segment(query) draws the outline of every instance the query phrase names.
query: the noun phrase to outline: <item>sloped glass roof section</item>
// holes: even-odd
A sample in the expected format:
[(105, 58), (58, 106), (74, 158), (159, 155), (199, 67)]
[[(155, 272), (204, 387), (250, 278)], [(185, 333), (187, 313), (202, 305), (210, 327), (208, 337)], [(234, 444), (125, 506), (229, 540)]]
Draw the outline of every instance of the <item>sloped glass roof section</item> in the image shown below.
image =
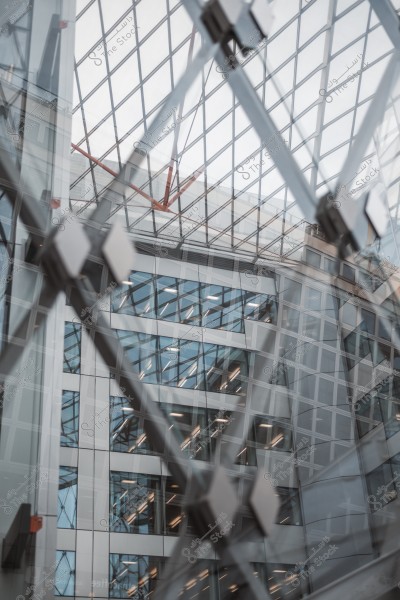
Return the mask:
[[(296, 258), (303, 242), (306, 224), (300, 209), (274, 163), (274, 153), (279, 152), (279, 143), (273, 139), (261, 141), (228, 85), (228, 73), (212, 59), (207, 62), (183, 99), (165, 114), (162, 135), (153, 138), (151, 124), (165, 97), (175, 86), (200, 49), (200, 37), (180, 1), (159, 0), (150, 12), (145, 2), (121, 1), (115, 7), (104, 1), (78, 2), (73, 134), (74, 147), (72, 161), (71, 204), (82, 213), (92, 206), (136, 147), (138, 160), (144, 154), (134, 188), (125, 187), (116, 205), (130, 230), (141, 238), (148, 236), (201, 246), (263, 258)], [(236, 48), (236, 55), (317, 197), (334, 188), (340, 171), (393, 51), (393, 46), (368, 1), (320, 0), (287, 2), (278, 0), (274, 4), (275, 17), (270, 36), (245, 58)], [(348, 185), (351, 197), (357, 198), (380, 173), (376, 138), (371, 144), (360, 168)]]

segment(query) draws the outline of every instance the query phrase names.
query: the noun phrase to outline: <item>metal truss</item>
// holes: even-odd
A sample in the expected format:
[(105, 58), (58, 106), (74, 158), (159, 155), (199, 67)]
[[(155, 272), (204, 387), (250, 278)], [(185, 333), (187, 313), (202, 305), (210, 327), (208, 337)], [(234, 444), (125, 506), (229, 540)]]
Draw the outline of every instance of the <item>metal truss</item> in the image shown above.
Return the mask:
[[(1, 184), (30, 234), (36, 263), (45, 275), (40, 293), (33, 304), (31, 313), (23, 317), (12, 338), (8, 340), (0, 357), (0, 372), (4, 378), (9, 373), (21, 349), (32, 337), (35, 327), (43, 323), (59, 292), (72, 288), (71, 303), (79, 319), (86, 307), (93, 305), (97, 291), (103, 292), (112, 279), (120, 282), (126, 277), (134, 263), (134, 259), (121, 268), (117, 265), (121, 253), (129, 260), (133, 257), (131, 243), (116, 224), (108, 226), (109, 219), (120, 208), (119, 204), (127, 186), (134, 187), (137, 158), (134, 152), (105, 192), (85, 224), (75, 223), (60, 231), (58, 227), (49, 232), (45, 228), (46, 216), (38, 201), (20, 179), (17, 171), (4, 149), (0, 149), (0, 168)], [(227, 428), (215, 457), (215, 464), (201, 468), (183, 456), (179, 440), (169, 429), (169, 424), (161, 411), (151, 386), (143, 384), (138, 375), (132, 368), (116, 335), (98, 309), (93, 311), (90, 325), (83, 323), (104, 360), (133, 409), (144, 418), (145, 431), (179, 486), (187, 490), (184, 510), (193, 519), (198, 537), (207, 533), (209, 520), (216, 521), (222, 509), (232, 517), (239, 509), (238, 491), (231, 480), (238, 448), (245, 440), (251, 421), (243, 407), (237, 406), (239, 418)], [(308, 222), (315, 222), (319, 202), (282, 138), (280, 132), (239, 64), (231, 64), (228, 82), (261, 140), (272, 136), (281, 141), (281, 151), (274, 156), (275, 162)], [(394, 14), (390, 3), (370, 0), (397, 49), (386, 70), (380, 91), (372, 103), (342, 171), (340, 182), (346, 181), (361, 160), (374, 130), (383, 115), (387, 98), (399, 74), (399, 59), (400, 33), (394, 31), (390, 18)], [(154, 136), (161, 132), (163, 125), (162, 115), (182, 100), (190, 86), (210, 57), (215, 56), (220, 66), (225, 67), (224, 41), (215, 42), (203, 19), (204, 5), (196, 0), (183, 1), (197, 31), (201, 33), (204, 45), (180, 81), (159, 109), (152, 125)], [(234, 568), (238, 585), (237, 598), (271, 599), (269, 593), (255, 576), (238, 543), (246, 540), (247, 531), (222, 536), (215, 546), (220, 559)], [(256, 531), (260, 540), (269, 535), (278, 507), (272, 488), (260, 472), (241, 501), (249, 508), (252, 515), (251, 530)], [(153, 599), (176, 599), (192, 569), (181, 552), (185, 543), (184, 528), (166, 568), (165, 581), (158, 586)], [(340, 580), (338, 589), (349, 590), (349, 586), (363, 575), (360, 570)], [(364, 572), (371, 568), (378, 569), (382, 563), (393, 565), (397, 551), (390, 557), (382, 557), (364, 568)], [(169, 176), (163, 204), (157, 208), (167, 210), (174, 200), (179, 199), (179, 190), (168, 203), (171, 181)], [(94, 264), (103, 264), (102, 285), (98, 290)], [(332, 597), (330, 586), (310, 597)], [(139, 143), (146, 149), (146, 134)], [(400, 340), (396, 340), (396, 346), (400, 351)], [(135, 193), (143, 194), (137, 187)]]

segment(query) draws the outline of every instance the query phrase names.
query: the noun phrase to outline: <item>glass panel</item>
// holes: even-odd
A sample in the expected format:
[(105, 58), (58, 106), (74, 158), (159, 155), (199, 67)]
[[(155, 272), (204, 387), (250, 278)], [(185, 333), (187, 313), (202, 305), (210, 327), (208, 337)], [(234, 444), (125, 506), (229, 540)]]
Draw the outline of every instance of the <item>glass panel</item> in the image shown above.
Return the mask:
[(179, 311), (178, 306), (178, 297), (179, 293), (178, 286), (178, 281), (176, 278), (161, 276), (156, 279), (157, 299), (157, 318), (173, 321), (179, 320), (177, 316)]
[(60, 469), (59, 480), (58, 503), (58, 512), (57, 527), (67, 529), (76, 529), (77, 496), (78, 478), (77, 468), (71, 467), (65, 467), (61, 466)]
[(57, 550), (56, 555), (56, 562), (55, 583), (54, 596), (74, 596), (75, 586), (75, 552), (62, 550)]
[(61, 425), (61, 440), (60, 442), (61, 446), (74, 447), (78, 447), (79, 423), (79, 402), (80, 396), (79, 392), (68, 391), (64, 390), (62, 394)]
[[(183, 495), (178, 485), (169, 477), (153, 476), (127, 472), (120, 472), (112, 471), (110, 475), (110, 522), (111, 530), (115, 532), (127, 532), (139, 534), (165, 535), (172, 536), (179, 535), (180, 525), (182, 521), (182, 507)], [(188, 532), (193, 528), (189, 521), (188, 526)]]
[(163, 531), (163, 517), (161, 481), (161, 477), (124, 472), (111, 471), (110, 476), (110, 518), (111, 530), (117, 532), (127, 532), (145, 534), (154, 534), (161, 535)]
[(375, 512), (383, 508), (387, 504), (393, 501), (397, 496), (396, 487), (394, 482), (396, 475), (393, 476), (392, 469), (389, 461), (380, 465), (366, 476), (366, 480), (368, 492), (369, 493), (368, 500), (371, 512)]
[(207, 426), (207, 410), (201, 407), (166, 404), (161, 404), (161, 408), (164, 413), (172, 424), (170, 429), (177, 431), (182, 441), (180, 445), (183, 454), (189, 458), (194, 459), (207, 460), (209, 456), (209, 445), (210, 425)]
[[(208, 391), (220, 392), (244, 395), (247, 387), (248, 367), (248, 357), (245, 351), (212, 344), (204, 344), (205, 380), (206, 378), (205, 386)], [(200, 389), (205, 389), (201, 386)]]
[(183, 339), (176, 339), (164, 337), (159, 337), (160, 349), (160, 361), (161, 367), (160, 378), (162, 384), (181, 388), (196, 389), (203, 385), (203, 373), (202, 346), (197, 342), (193, 342)]
[(132, 272), (129, 278), (129, 282), (116, 289), (112, 294), (112, 311), (118, 313), (144, 317), (149, 318), (156, 318), (154, 286), (154, 277), (152, 274), (140, 272)]
[(64, 362), (63, 371), (67, 373), (71, 373), (80, 374), (81, 343), (81, 326), (79, 323), (71, 322), (65, 322), (64, 345)]
[(146, 383), (158, 383), (159, 375), (159, 370), (157, 356), (157, 337), (143, 333), (118, 330), (116, 332), (125, 351), (136, 372), (139, 372), (140, 379)]
[(279, 419), (279, 421), (270, 417), (265, 416), (256, 416), (253, 421), (252, 434), (248, 445), (260, 450), (290, 451), (292, 448), (292, 437), (289, 420)]
[(295, 489), (281, 487), (277, 487), (276, 490), (278, 497), (279, 495), (280, 503), (279, 514), (276, 521), (278, 524), (287, 525), (302, 525), (301, 509), (300, 504), (299, 491)]
[(400, 399), (389, 397), (383, 393), (380, 396), (380, 404), (384, 422), (385, 428), (386, 438), (388, 439), (400, 431)]
[(112, 396), (110, 399), (110, 450), (120, 452), (130, 452), (140, 454), (147, 454), (152, 452), (152, 447), (143, 428), (143, 417), (137, 416), (126, 399), (123, 397), (116, 397)]
[(244, 294), (244, 318), (269, 323), (276, 324), (277, 320), (277, 305), (276, 296), (272, 296), (246, 291)]
[(237, 290), (225, 287), (214, 285), (202, 285), (201, 290), (202, 316), (202, 326), (239, 332), (243, 332), (243, 302), (241, 290)]
[(128, 554), (110, 554), (110, 598), (146, 598), (155, 591), (165, 559), (160, 557), (152, 556), (143, 556)]

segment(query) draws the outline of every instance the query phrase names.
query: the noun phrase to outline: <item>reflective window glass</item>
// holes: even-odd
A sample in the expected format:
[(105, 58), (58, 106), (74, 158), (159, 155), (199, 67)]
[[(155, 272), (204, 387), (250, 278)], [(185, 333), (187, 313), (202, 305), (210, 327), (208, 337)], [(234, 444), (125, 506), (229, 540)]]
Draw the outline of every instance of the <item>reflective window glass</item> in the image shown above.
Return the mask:
[(112, 312), (144, 317), (149, 318), (156, 318), (155, 306), (154, 277), (152, 274), (136, 271), (131, 273), (129, 279), (120, 287), (112, 293)]
[(292, 304), (299, 305), (301, 301), (301, 295), (302, 285), (297, 282), (287, 278), (286, 277), (284, 281), (283, 294), (283, 298), (286, 302), (290, 302)]
[(165, 337), (159, 337), (160, 348), (159, 352), (160, 360), (160, 383), (181, 388), (196, 389), (203, 385), (203, 371), (202, 348), (199, 343), (184, 339), (176, 339)]
[(366, 475), (366, 480), (368, 492), (368, 502), (372, 513), (382, 509), (387, 504), (393, 501), (397, 496), (396, 487), (393, 474), (391, 465), (389, 461), (388, 461), (380, 465), (371, 472)]
[(200, 321), (200, 283), (192, 281), (187, 281), (165, 276), (159, 276), (156, 281), (157, 299), (157, 318), (170, 321), (190, 324), (199, 325)]
[(381, 408), (384, 422), (386, 437), (388, 439), (400, 431), (400, 399), (386, 396), (388, 395), (382, 395), (380, 403)]
[(65, 529), (76, 529), (76, 524), (77, 498), (78, 478), (77, 468), (61, 466), (59, 474), (58, 508), (57, 527)]
[(64, 359), (63, 372), (79, 374), (80, 372), (81, 344), (81, 326), (79, 323), (71, 322), (65, 322), (64, 343)]
[(263, 294), (259, 294), (245, 290), (244, 295), (244, 318), (269, 323), (276, 324), (277, 318), (277, 305), (276, 296), (271, 296)]
[(156, 534), (161, 535), (163, 531), (163, 516), (161, 482), (162, 477), (132, 473), (111, 471), (110, 476), (110, 521), (111, 530), (117, 532), (127, 532), (145, 534)]
[(256, 451), (263, 450), (278, 450), (289, 451), (292, 447), (292, 435), (289, 420), (281, 419), (274, 419), (270, 417), (256, 416), (254, 419), (252, 429), (252, 434), (249, 442), (249, 446), (253, 445)]
[(61, 446), (74, 447), (78, 447), (79, 423), (79, 400), (80, 396), (79, 392), (68, 391), (64, 390), (62, 394), (61, 423), (61, 438), (60, 442)]
[(140, 454), (146, 454), (152, 452), (152, 446), (149, 441), (143, 427), (143, 417), (136, 414), (134, 410), (130, 405), (126, 398), (122, 397), (110, 396), (110, 450), (118, 452), (130, 452)]
[(243, 321), (243, 303), (241, 290), (234, 289), (215, 285), (205, 285), (203, 284), (201, 288), (202, 318), (202, 326), (207, 327), (221, 329), (225, 329), (231, 331), (241, 332), (244, 330)]
[(160, 575), (162, 569), (166, 559), (155, 556), (147, 556), (127, 554), (110, 554), (110, 588), (109, 592), (110, 598), (146, 598), (155, 591)]
[(159, 374), (157, 350), (157, 337), (145, 333), (117, 330), (117, 334), (124, 349), (131, 363), (139, 374), (140, 379), (146, 383), (151, 383), (155, 384), (159, 382)]
[(75, 595), (75, 551), (57, 550), (56, 555), (56, 566), (54, 584), (55, 584), (54, 593), (55, 596), (65, 596), (69, 597)]
[(276, 487), (276, 493), (279, 497), (280, 503), (279, 513), (276, 522), (282, 525), (302, 525), (302, 520), (300, 503), (299, 490), (283, 487)]
[(159, 406), (171, 423), (171, 428), (179, 435), (181, 451), (185, 456), (192, 459), (205, 460), (209, 457), (209, 449), (210, 435), (213, 430), (210, 424), (210, 418), (207, 419), (207, 413), (213, 412), (200, 407), (193, 406), (177, 405), (163, 403)]
[[(204, 350), (205, 390), (216, 392), (222, 392), (232, 394), (244, 395), (247, 387), (248, 367), (248, 359), (247, 352), (237, 349), (211, 344), (203, 344)], [(198, 389), (204, 389), (202, 386)]]

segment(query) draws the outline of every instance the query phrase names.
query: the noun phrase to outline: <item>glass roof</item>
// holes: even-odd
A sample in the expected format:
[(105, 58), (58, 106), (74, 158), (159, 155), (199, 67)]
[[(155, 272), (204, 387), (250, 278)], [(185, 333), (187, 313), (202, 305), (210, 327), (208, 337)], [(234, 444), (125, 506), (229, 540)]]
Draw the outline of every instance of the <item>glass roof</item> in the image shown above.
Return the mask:
[[(152, 132), (152, 120), (201, 48), (201, 39), (184, 7), (177, 0), (157, 0), (150, 10), (144, 1), (121, 0), (117, 4), (102, 0), (78, 0), (77, 7), (71, 195), (71, 206), (80, 213), (90, 210), (136, 147), (138, 158), (145, 157), (135, 175), (134, 186), (127, 186), (117, 194), (116, 211), (137, 239), (156, 238), (179, 244), (212, 248), (253, 258), (296, 259), (303, 244), (306, 225), (300, 208), (274, 163), (274, 153), (279, 152), (279, 139), (261, 141), (229, 86), (229, 74), (212, 59), (207, 62), (184, 97), (163, 116), (164, 127), (157, 141)], [(333, 189), (393, 51), (393, 46), (368, 0), (276, 0), (273, 4), (274, 20), (269, 37), (246, 57), (232, 48), (317, 198)], [(348, 183), (349, 194), (356, 198), (381, 176), (382, 149), (393, 142), (386, 130), (390, 119), (385, 119), (385, 131), (377, 132), (359, 168)], [(393, 197), (392, 233), (397, 230), (398, 185)], [(392, 261), (398, 262), (397, 246), (392, 235), (389, 253)], [(399, 1), (392, 3), (398, 11)]]

